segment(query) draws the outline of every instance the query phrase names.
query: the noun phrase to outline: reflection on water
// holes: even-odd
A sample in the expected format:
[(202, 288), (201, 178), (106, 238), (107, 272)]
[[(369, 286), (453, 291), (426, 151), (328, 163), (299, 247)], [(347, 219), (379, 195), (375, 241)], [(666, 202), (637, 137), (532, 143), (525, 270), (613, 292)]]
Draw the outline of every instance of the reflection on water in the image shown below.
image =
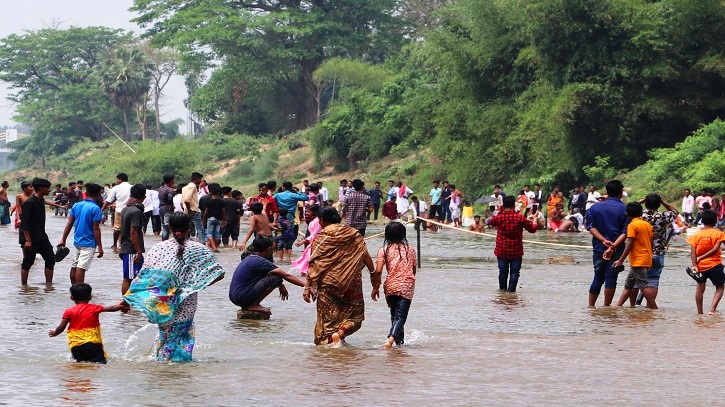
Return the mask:
[[(331, 403), (345, 405), (619, 405), (633, 401), (641, 405), (704, 405), (718, 402), (721, 377), (725, 372), (718, 361), (725, 353), (720, 343), (725, 324), (721, 316), (696, 316), (693, 282), (681, 271), (689, 260), (686, 253), (668, 252), (658, 298), (659, 310), (606, 307), (587, 309), (587, 291), (592, 277), (591, 250), (527, 244), (517, 293), (498, 292), (497, 268), (493, 254), (494, 239), (446, 230), (434, 235), (422, 234), (423, 260), (406, 328), (406, 346), (385, 350), (382, 346), (390, 327), (389, 311), (384, 301), (367, 301), (365, 322), (340, 350), (312, 345), (316, 305), (304, 303), (301, 288), (290, 286), (290, 301), (282, 302), (273, 294), (263, 304), (275, 310), (270, 321), (236, 320), (236, 308), (228, 301), (228, 284), (239, 257), (237, 250), (223, 250), (219, 257), (228, 273), (224, 280), (200, 294), (196, 320), (196, 345), (192, 364), (157, 363), (152, 356), (157, 327), (148, 323), (141, 313), (103, 313), (100, 318), (109, 364), (104, 366), (73, 363), (64, 337), (47, 338), (47, 330), (56, 327), (65, 309), (74, 305), (67, 294), (69, 259), (57, 264), (55, 285), (46, 288), (39, 261), (30, 273), (30, 287), (17, 289), (20, 258), (11, 229), (0, 228), (0, 284), (11, 289), (0, 297), (0, 322), (4, 328), (0, 357), (5, 379), (0, 404), (59, 405), (238, 405), (315, 405)], [(120, 272), (118, 257), (109, 255), (94, 260), (86, 278), (93, 287), (93, 301), (102, 304), (117, 303)], [(589, 246), (589, 235), (536, 233), (527, 239)], [(49, 216), (48, 229), (51, 240), (60, 236), (66, 221)], [(695, 381), (671, 380), (675, 377), (691, 377), (693, 365), (708, 370)], [(376, 254), (383, 240), (368, 241), (369, 250)], [(103, 241), (111, 242), (110, 228), (103, 227)], [(633, 392), (611, 390), (631, 388), (632, 383), (643, 383)], [(371, 235), (382, 230), (379, 225), (368, 228)], [(365, 279), (365, 298), (369, 298), (370, 285)], [(147, 238), (147, 248), (157, 241)], [(143, 399), (128, 398), (142, 393)]]

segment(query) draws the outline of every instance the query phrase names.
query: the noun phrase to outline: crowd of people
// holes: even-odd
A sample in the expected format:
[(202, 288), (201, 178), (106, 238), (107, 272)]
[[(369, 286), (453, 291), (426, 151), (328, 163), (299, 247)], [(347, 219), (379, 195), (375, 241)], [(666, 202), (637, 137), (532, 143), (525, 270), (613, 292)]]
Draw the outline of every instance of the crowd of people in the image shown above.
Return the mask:
[[(415, 289), (416, 252), (407, 242), (404, 218), (415, 219), (415, 228), (460, 227), (464, 195), (452, 184), (435, 180), (428, 195), (422, 200), (403, 182), (388, 181), (388, 192), (382, 191), (378, 181), (368, 190), (361, 179), (341, 180), (335, 202), (321, 182), (305, 182), (297, 188), (290, 182), (259, 182), (257, 195), (245, 199), (239, 190), (204, 181), (200, 173), (192, 173), (188, 183), (177, 184), (175, 175), (166, 174), (160, 187), (129, 183), (127, 174), (119, 173), (113, 186), (76, 181), (65, 188), (56, 184), (52, 200), (45, 199), (51, 192), (51, 183), (43, 178), (23, 183), (12, 209), (7, 198), (8, 183), (3, 181), (0, 196), (3, 224), (9, 224), (9, 213), (14, 211), (23, 255), (20, 282), (25, 285), (38, 253), (44, 260), (46, 283), (52, 283), (55, 264), (62, 256), (72, 229), (75, 252), (70, 270), (71, 293), (75, 306), (65, 311), (60, 325), (48, 334), (53, 337), (68, 329), (68, 342), (75, 360), (105, 362), (98, 315), (103, 312), (138, 309), (160, 328), (155, 354), (158, 360), (190, 361), (194, 344), (194, 317), (199, 292), (224, 278), (224, 272), (216, 257), (220, 247), (237, 248), (243, 253), (230, 283), (229, 301), (247, 311), (268, 314), (272, 313), (261, 302), (277, 289), (282, 300), (290, 296), (284, 282), (302, 287), (304, 301), (317, 303), (314, 343), (339, 345), (361, 327), (364, 316), (362, 269), (370, 272), (371, 298), (377, 302), (381, 284), (392, 317), (386, 347), (404, 344), (404, 327)], [(623, 203), (624, 187), (620, 181), (610, 181), (601, 195), (594, 186), (577, 186), (566, 201), (559, 186), (545, 197), (540, 185), (526, 186), (516, 195), (506, 195), (497, 184), (492, 195), (478, 201), (491, 204), (485, 214), (474, 216), (468, 231), (484, 233), (487, 228), (496, 228), (495, 254), (499, 266), (499, 289), (510, 292), (517, 290), (524, 252), (522, 232), (548, 229), (558, 233), (586, 229), (592, 236), (594, 274), (589, 290), (589, 306), (595, 306), (603, 287), (605, 307), (613, 303), (619, 273), (627, 257), (631, 267), (617, 305), (635, 305), (640, 291), (648, 308), (657, 308), (656, 298), (669, 239), (675, 228), (703, 225), (688, 241), (692, 248), (690, 276), (697, 281), (696, 298), (698, 312), (702, 314), (705, 283), (709, 279), (717, 288), (708, 312), (715, 314), (725, 283), (719, 248), (724, 241), (724, 206), (711, 190), (704, 189), (696, 199), (685, 189), (680, 212), (655, 192), (635, 202)], [(100, 227), (110, 218), (113, 231), (112, 250), (119, 255), (123, 301), (106, 307), (90, 304), (92, 288), (84, 280), (94, 258), (104, 256)], [(383, 246), (373, 260), (364, 241), (369, 221), (377, 220), (380, 206), (386, 221)], [(67, 217), (67, 223), (55, 250), (45, 230), (46, 206), (54, 207), (56, 216)], [(146, 250), (147, 223), (151, 222), (151, 232), (162, 241)], [(239, 243), (242, 219), (248, 219), (249, 230)], [(299, 258), (292, 260), (292, 245), (305, 246)], [(278, 266), (286, 263), (293, 267), (288, 272)], [(382, 270), (387, 269), (387, 279), (382, 283)]]

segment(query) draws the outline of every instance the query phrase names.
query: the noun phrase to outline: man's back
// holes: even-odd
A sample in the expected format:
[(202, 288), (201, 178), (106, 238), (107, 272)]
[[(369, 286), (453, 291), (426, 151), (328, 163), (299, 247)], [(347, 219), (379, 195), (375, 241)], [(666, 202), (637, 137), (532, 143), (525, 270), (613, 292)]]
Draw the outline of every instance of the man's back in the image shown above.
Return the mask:
[(91, 199), (87, 199), (78, 203), (72, 207), (70, 214), (74, 219), (74, 245), (80, 247), (96, 247), (96, 243), (93, 228), (93, 223), (102, 221), (102, 213), (98, 204)]
[[(603, 237), (613, 243), (621, 234), (626, 232), (625, 225), (627, 219), (625, 205), (617, 198), (610, 198), (592, 206), (586, 213), (586, 220), (587, 230), (591, 230), (591, 228), (596, 228)], [(605, 252), (607, 248), (604, 244), (594, 237), (592, 237), (592, 244), (595, 251)]]

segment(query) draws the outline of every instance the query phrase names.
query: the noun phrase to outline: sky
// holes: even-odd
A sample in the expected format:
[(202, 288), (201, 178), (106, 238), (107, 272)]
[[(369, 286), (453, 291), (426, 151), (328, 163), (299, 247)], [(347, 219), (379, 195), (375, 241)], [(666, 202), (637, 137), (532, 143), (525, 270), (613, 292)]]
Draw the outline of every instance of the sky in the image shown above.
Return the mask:
[[(128, 10), (133, 0), (0, 0), (0, 8), (3, 17), (0, 21), (0, 39), (12, 34), (21, 34), (26, 30), (36, 30), (49, 27), (54, 22), (62, 22), (62, 27), (79, 26), (102, 26), (129, 30), (138, 34), (142, 34), (142, 29), (130, 21), (136, 15)], [(161, 109), (162, 121), (170, 121), (177, 118), (186, 119), (186, 113), (182, 100), (187, 96), (182, 77), (175, 77), (166, 87)], [(7, 84), (0, 82), (0, 126), (14, 124), (12, 117), (14, 113), (14, 106), (7, 100), (7, 96), (13, 92), (7, 88)]]

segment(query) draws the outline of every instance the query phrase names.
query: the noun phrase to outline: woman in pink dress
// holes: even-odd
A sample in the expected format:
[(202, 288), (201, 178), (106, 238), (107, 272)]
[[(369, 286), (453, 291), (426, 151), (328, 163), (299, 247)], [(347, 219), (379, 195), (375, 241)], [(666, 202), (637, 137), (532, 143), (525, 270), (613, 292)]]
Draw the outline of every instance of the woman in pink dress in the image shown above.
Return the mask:
[(304, 244), (305, 248), (302, 254), (299, 258), (292, 262), (293, 268), (298, 270), (303, 275), (307, 274), (311, 252), (311, 247), (310, 243), (314, 240), (315, 236), (323, 229), (320, 224), (317, 216), (319, 209), (319, 205), (312, 205), (305, 208), (305, 218), (308, 224), (307, 237), (303, 240), (295, 243), (296, 246), (300, 246)]

